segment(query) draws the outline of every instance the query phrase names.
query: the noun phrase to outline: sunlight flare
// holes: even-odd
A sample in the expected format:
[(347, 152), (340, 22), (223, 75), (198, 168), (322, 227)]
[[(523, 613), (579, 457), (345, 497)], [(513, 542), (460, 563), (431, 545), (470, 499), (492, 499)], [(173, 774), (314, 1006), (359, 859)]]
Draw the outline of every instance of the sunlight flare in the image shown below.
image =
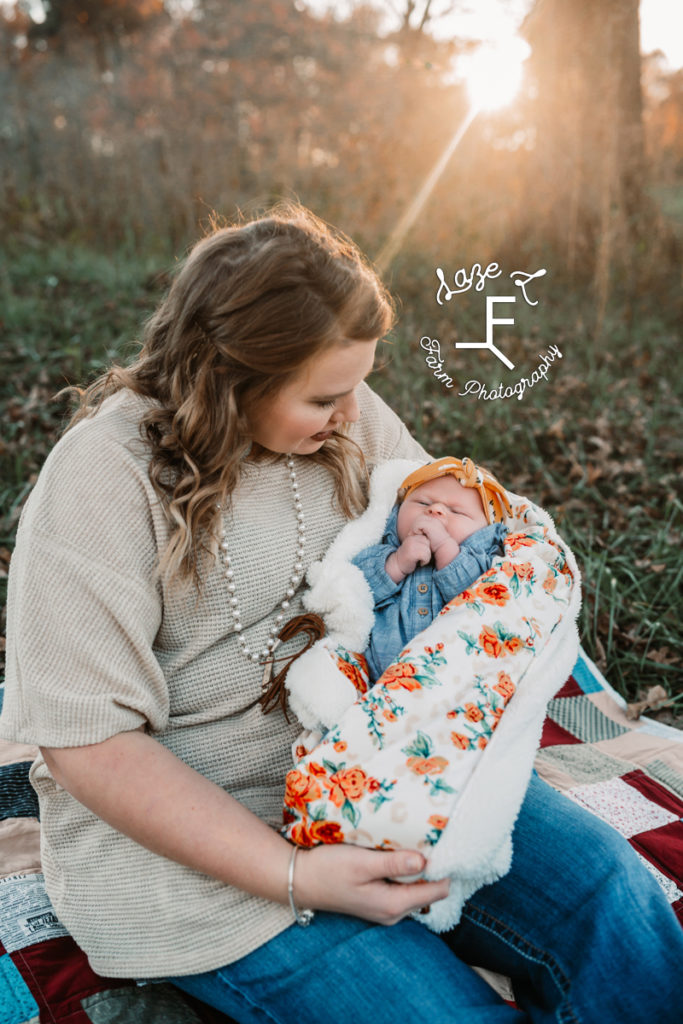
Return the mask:
[(463, 56), (458, 63), (458, 69), (464, 79), (471, 103), (477, 111), (491, 111), (500, 108), (513, 100), (520, 87), (524, 63), (531, 51), (528, 43), (517, 35), (502, 42), (482, 45), (475, 53)]
[(468, 128), (479, 112), (501, 108), (513, 100), (520, 86), (522, 75), (522, 65), (531, 52), (529, 45), (519, 37), (514, 36), (501, 43), (479, 47), (476, 53), (460, 58), (458, 69), (465, 81), (470, 101), (470, 105), (466, 115), (448, 142), (442, 153), (404, 213), (375, 260), (380, 272), (384, 272), (398, 252), (407, 233), (415, 222)]

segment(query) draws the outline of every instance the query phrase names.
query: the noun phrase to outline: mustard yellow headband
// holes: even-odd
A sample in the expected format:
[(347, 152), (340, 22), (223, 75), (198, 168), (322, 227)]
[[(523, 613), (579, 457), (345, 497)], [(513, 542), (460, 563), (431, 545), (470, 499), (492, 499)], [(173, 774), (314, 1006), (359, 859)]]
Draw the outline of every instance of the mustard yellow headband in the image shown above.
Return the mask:
[(399, 497), (402, 502), (415, 489), (430, 480), (451, 474), (464, 486), (476, 489), (479, 493), (484, 511), (490, 524), (503, 519), (505, 515), (511, 516), (512, 510), (506, 491), (489, 471), (476, 465), (469, 457), (461, 459), (446, 457), (421, 467), (405, 478), (399, 489)]

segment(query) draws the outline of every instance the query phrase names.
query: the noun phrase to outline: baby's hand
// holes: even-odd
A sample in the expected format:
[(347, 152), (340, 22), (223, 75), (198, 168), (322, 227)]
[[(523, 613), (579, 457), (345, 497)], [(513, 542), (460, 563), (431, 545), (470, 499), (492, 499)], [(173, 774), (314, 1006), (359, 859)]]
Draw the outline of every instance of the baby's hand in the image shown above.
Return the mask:
[(437, 570), (443, 568), (451, 562), (460, 552), (460, 546), (457, 540), (451, 536), (443, 522), (437, 517), (425, 514), (416, 520), (413, 529), (418, 530), (427, 537)]
[(395, 583), (399, 583), (408, 575), (414, 571), (418, 564), (425, 565), (429, 563), (432, 553), (429, 540), (423, 533), (409, 535), (401, 544), (398, 549), (389, 556), (385, 564), (385, 570)]
[(450, 536), (443, 522), (435, 516), (423, 514), (416, 519), (412, 527), (412, 533), (424, 535), (428, 540), (432, 552), (445, 540)]

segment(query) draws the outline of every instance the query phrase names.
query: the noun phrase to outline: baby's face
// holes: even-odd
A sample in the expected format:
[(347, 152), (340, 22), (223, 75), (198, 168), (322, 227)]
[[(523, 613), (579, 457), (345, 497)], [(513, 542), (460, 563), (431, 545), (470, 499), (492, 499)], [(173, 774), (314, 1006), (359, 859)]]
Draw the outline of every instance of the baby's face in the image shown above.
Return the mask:
[(404, 541), (408, 535), (422, 532), (420, 526), (424, 521), (423, 517), (435, 517), (443, 525), (450, 536), (460, 543), (476, 531), (488, 523), (478, 492), (472, 488), (463, 487), (453, 475), (444, 475), (419, 486), (404, 500), (399, 509), (397, 524), (397, 530), (400, 541)]

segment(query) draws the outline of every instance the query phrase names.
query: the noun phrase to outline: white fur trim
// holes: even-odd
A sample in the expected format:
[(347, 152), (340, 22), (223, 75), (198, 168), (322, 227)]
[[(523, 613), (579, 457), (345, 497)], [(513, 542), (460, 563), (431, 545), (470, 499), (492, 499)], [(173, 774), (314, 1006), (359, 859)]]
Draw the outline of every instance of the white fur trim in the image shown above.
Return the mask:
[(321, 726), (327, 730), (336, 723), (345, 711), (356, 699), (358, 693), (350, 680), (346, 679), (338, 669), (330, 652), (336, 645), (327, 638), (323, 638), (293, 663), (288, 672), (286, 683), (289, 694), (289, 703), (298, 720), (306, 729), (315, 730)]

